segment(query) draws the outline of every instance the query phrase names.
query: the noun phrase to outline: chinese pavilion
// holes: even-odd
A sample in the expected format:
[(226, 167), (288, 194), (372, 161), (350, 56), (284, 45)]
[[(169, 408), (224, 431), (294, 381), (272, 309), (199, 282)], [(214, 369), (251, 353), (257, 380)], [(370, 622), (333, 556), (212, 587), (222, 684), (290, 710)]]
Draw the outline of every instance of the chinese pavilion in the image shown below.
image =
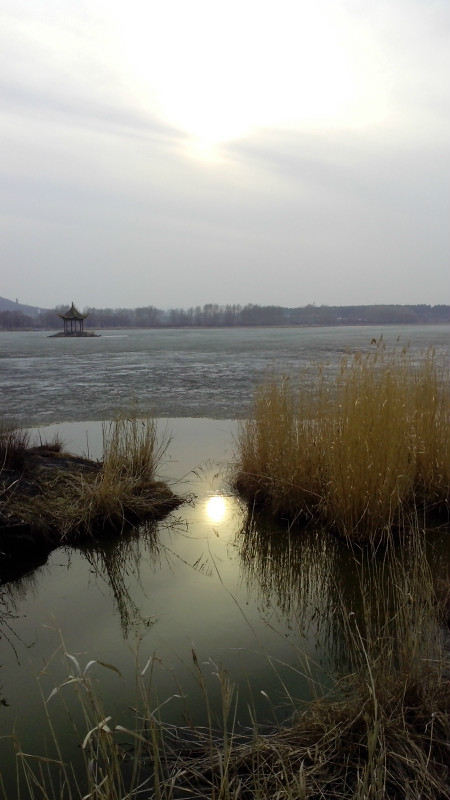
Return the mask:
[(89, 314), (82, 314), (75, 308), (73, 301), (72, 304), (68, 311), (63, 314), (57, 314), (63, 320), (64, 326), (64, 335), (71, 336), (83, 335), (84, 329), (84, 321)]

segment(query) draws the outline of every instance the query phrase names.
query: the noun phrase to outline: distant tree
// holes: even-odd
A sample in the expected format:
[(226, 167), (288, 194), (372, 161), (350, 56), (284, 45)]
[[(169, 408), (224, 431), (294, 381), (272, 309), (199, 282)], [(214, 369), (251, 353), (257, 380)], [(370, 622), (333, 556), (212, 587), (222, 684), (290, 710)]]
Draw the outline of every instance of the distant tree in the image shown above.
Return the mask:
[(0, 327), (4, 330), (22, 330), (34, 327), (34, 319), (28, 315), (19, 310), (7, 310), (0, 313)]
[[(167, 327), (197, 326), (224, 327), (236, 326), (307, 325), (422, 324), (450, 324), (450, 306), (442, 304), (433, 306), (424, 304), (410, 305), (330, 306), (310, 304), (303, 307), (286, 308), (272, 305), (264, 306), (249, 304), (243, 307), (237, 304), (221, 306), (217, 304), (209, 303), (204, 305), (181, 309), (162, 310), (150, 305), (133, 309), (98, 309), (89, 307), (84, 310), (88, 315), (87, 325), (91, 328)], [(68, 310), (68, 305), (61, 305), (52, 310), (45, 310), (33, 317), (14, 307), (0, 312), (0, 329), (19, 330), (25, 328), (59, 329), (62, 325), (58, 315)]]
[(187, 325), (188, 317), (185, 310), (181, 309), (170, 309), (168, 313), (168, 325), (175, 327), (183, 327)]
[(149, 306), (141, 308), (136, 308), (135, 313), (135, 323), (137, 327), (157, 327), (160, 323), (160, 318), (158, 309), (153, 306)]

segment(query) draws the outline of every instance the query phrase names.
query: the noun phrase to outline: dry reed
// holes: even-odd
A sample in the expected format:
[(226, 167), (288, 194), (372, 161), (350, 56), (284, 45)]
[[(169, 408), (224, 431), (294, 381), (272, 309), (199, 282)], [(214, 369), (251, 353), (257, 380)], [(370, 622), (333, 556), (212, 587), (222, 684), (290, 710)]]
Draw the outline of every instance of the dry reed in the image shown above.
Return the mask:
[(2, 521), (4, 528), (29, 528), (33, 533), (44, 536), (50, 544), (56, 536), (57, 543), (77, 541), (84, 537), (115, 531), (121, 532), (128, 526), (142, 520), (159, 517), (181, 503), (168, 486), (155, 479), (156, 470), (168, 442), (158, 440), (155, 421), (149, 417), (121, 416), (103, 426), (103, 462), (94, 462), (62, 452), (60, 442), (52, 449), (51, 445), (40, 445), (35, 448), (24, 447), (21, 456), (24, 466), (22, 474), (9, 476), (8, 472), (3, 471)]
[(315, 519), (356, 540), (383, 534), (401, 521), (403, 515), (419, 506), (440, 510), (448, 508), (450, 468), (450, 407), (448, 366), (440, 366), (434, 350), (430, 349), (416, 362), (408, 349), (388, 350), (381, 343), (374, 352), (344, 358), (333, 383), (322, 367), (302, 378), (296, 388), (288, 378), (266, 382), (256, 393), (252, 418), (241, 425), (237, 444), (237, 464), (233, 481), (236, 488), (250, 502), (263, 506), (273, 515), (304, 520)]
[(22, 428), (17, 424), (7, 424), (2, 420), (0, 420), (0, 472), (5, 469), (16, 468), (21, 468), (23, 464), (24, 456), (29, 447), (30, 440), (30, 436), (28, 431)]

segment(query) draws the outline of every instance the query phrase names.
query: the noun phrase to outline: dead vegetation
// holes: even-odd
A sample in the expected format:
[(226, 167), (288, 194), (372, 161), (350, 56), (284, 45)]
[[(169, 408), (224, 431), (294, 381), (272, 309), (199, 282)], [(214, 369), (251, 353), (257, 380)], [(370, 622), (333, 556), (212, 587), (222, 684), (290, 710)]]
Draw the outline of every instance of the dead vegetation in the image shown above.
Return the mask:
[(331, 381), (322, 365), (299, 379), (296, 386), (287, 378), (267, 382), (256, 394), (252, 417), (241, 425), (237, 447), (237, 464), (233, 480), (235, 488), (245, 499), (274, 516), (303, 522), (313, 520), (355, 540), (385, 536), (392, 527), (401, 524), (404, 516), (418, 508), (448, 512), (450, 473), (450, 419), (449, 368), (439, 364), (433, 349), (416, 362), (408, 349), (388, 350), (380, 343), (374, 352), (346, 357), (342, 360), (338, 374)]
[(84, 538), (122, 531), (128, 526), (137, 522), (162, 516), (182, 502), (166, 485), (156, 479), (155, 472), (165, 445), (158, 442), (153, 419), (121, 416), (103, 427), (103, 460), (98, 462), (64, 452), (62, 443), (58, 440), (31, 447), (28, 434), (18, 428), (1, 431), (0, 454), (2, 467), (0, 475), (0, 536), (11, 543), (25, 534), (40, 538), (42, 542), (55, 544), (79, 542)]

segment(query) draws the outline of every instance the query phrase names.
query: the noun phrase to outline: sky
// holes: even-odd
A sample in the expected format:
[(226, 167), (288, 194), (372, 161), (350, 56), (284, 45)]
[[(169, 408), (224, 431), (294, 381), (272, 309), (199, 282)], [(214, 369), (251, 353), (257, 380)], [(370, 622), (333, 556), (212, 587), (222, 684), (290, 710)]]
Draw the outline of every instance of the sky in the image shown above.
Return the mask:
[(0, 296), (44, 308), (74, 302), (80, 308), (190, 307), (208, 303), (294, 306), (319, 305), (450, 303), (450, 285), (450, 3), (441, 0), (126, 0), (0, 0), (0, 182), (2, 258)]

